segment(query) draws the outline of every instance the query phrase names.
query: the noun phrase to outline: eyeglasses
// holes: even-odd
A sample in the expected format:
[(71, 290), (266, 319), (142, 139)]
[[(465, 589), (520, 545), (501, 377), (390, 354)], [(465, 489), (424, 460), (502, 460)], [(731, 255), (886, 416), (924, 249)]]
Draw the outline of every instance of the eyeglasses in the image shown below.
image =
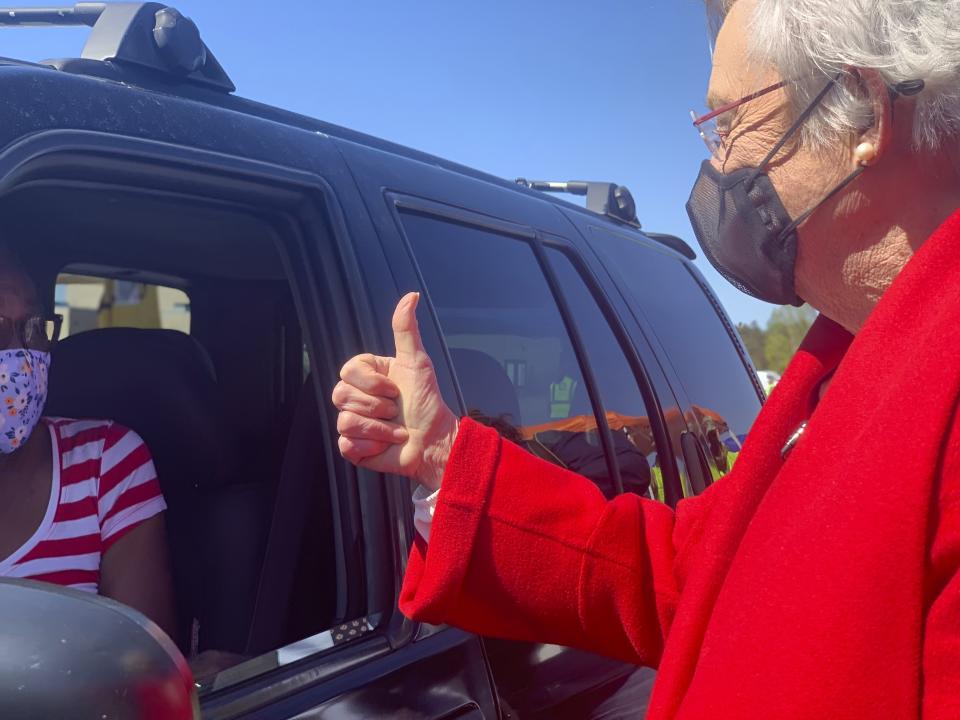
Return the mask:
[(54, 315), (46, 316), (36, 315), (16, 320), (0, 315), (0, 349), (7, 349), (21, 346), (26, 349), (48, 352), (59, 339), (63, 321), (63, 315)]
[(786, 86), (786, 81), (781, 81), (743, 97), (738, 100), (725, 104), (704, 115), (699, 116), (691, 109), (690, 114), (694, 126), (713, 157), (722, 160), (725, 153), (725, 139), (729, 133), (729, 127), (718, 123), (717, 118), (722, 115), (748, 102)]

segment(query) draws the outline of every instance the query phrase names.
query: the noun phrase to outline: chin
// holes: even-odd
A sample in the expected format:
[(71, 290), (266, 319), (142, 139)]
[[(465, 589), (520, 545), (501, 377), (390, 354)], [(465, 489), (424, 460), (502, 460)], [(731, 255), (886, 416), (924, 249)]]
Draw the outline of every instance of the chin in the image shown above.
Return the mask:
[(863, 326), (876, 304), (863, 297), (857, 299), (836, 295), (823, 302), (809, 304), (824, 316), (838, 324), (852, 334), (856, 334)]
[(868, 313), (864, 311), (863, 305), (851, 297), (851, 288), (843, 287), (838, 290), (836, 286), (829, 288), (819, 287), (814, 284), (803, 285), (798, 277), (797, 282), (797, 292), (804, 301), (819, 313), (843, 327), (854, 335), (859, 330)]

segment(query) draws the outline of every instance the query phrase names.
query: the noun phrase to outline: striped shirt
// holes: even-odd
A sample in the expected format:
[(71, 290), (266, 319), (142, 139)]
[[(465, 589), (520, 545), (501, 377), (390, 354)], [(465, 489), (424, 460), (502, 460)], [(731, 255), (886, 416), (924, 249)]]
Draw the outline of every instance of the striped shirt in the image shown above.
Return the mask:
[(0, 563), (0, 576), (24, 578), (58, 584), (96, 593), (99, 587), (101, 558), (113, 544), (140, 524), (166, 509), (149, 451), (143, 440), (134, 432), (111, 421), (55, 419), (44, 418), (51, 436), (53, 452), (53, 474), (47, 510), (37, 530), (23, 545)]

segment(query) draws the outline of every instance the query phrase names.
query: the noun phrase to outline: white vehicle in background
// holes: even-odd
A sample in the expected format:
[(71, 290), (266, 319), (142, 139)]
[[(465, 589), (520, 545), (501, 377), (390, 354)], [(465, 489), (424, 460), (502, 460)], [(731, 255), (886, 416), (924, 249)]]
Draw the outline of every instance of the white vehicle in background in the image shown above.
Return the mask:
[(764, 391), (768, 396), (773, 389), (780, 380), (782, 376), (778, 373), (770, 370), (758, 370), (757, 373), (760, 383)]

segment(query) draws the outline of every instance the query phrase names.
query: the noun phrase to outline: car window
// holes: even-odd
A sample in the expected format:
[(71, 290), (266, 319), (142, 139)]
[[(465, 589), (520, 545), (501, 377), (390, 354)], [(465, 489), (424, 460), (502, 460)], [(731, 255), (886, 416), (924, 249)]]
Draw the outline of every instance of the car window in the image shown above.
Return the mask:
[[(590, 478), (609, 497), (615, 493), (615, 484), (611, 476), (586, 383), (561, 314), (531, 246), (525, 242), (491, 232), (406, 213), (403, 222), (448, 347), (468, 413), (536, 455)], [(634, 452), (626, 433), (619, 432), (615, 445), (624, 452), (622, 466), (631, 468), (632, 476), (645, 492), (649, 480), (649, 468), (644, 454)], [(618, 408), (635, 416), (646, 415), (641, 406), (626, 404)]]
[(64, 317), (61, 338), (95, 328), (120, 327), (173, 329), (186, 333), (190, 332), (190, 299), (182, 289), (152, 284), (65, 272), (58, 275), (55, 293), (56, 310)]
[(682, 261), (673, 256), (644, 245), (633, 239), (591, 227), (591, 239), (628, 295), (634, 310), (645, 317), (663, 348), (690, 402), (688, 425), (698, 425), (706, 438), (715, 476), (723, 475), (731, 469), (744, 439), (760, 409), (760, 401), (749, 371), (731, 335), (710, 298)]
[(548, 248), (546, 252), (579, 332), (606, 411), (607, 421), (613, 435), (615, 455), (625, 490), (645, 494), (663, 501), (664, 491), (658, 451), (654, 438), (651, 414), (644, 400), (636, 377), (620, 345), (583, 278), (566, 254), (554, 248)]

